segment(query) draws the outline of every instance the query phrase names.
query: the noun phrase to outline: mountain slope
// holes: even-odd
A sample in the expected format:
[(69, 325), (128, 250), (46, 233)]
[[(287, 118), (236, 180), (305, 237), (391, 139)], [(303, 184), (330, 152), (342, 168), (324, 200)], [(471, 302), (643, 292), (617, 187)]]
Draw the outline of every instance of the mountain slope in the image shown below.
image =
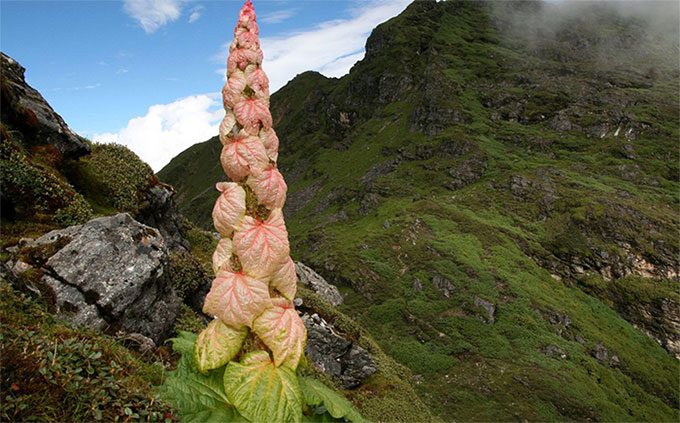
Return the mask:
[[(671, 420), (678, 416), (678, 326), (677, 261), (678, 123), (676, 47), (642, 20), (599, 6), (549, 25), (532, 27), (539, 35), (521, 30), (523, 22), (539, 22), (551, 6), (530, 2), (504, 4), (451, 2), (416, 2), (399, 16), (377, 27), (367, 42), (365, 58), (340, 80), (309, 72), (300, 75), (272, 96), (272, 110), (281, 143), (280, 166), (290, 187), (286, 210), (294, 257), (310, 264), (340, 287), (347, 301), (339, 308), (362, 323), (387, 353), (413, 370), (418, 392), (436, 414), (447, 420), (573, 419), (584, 420)], [(208, 229), (215, 195), (212, 186), (222, 173), (218, 166), (219, 142), (216, 137), (183, 152), (158, 174), (161, 179), (176, 186), (184, 214)]]

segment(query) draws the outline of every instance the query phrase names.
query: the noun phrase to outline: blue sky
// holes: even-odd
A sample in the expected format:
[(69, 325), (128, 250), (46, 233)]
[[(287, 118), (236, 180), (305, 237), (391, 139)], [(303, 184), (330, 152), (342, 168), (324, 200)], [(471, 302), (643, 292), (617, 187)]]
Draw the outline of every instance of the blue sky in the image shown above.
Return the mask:
[[(241, 1), (132, 0), (118, 1), (22, 1), (0, 0), (0, 49), (25, 66), (27, 83), (38, 89), (75, 132), (102, 142), (118, 142), (128, 146), (157, 170), (184, 149), (217, 133), (217, 125), (223, 114), (218, 94), (223, 83), (224, 62)], [(410, 0), (322, 0), (312, 1), (254, 0), (265, 57), (263, 66), (276, 90), (297, 74), (312, 69), (330, 76), (343, 76), (357, 60), (362, 58), (365, 41), (372, 28), (402, 11)]]

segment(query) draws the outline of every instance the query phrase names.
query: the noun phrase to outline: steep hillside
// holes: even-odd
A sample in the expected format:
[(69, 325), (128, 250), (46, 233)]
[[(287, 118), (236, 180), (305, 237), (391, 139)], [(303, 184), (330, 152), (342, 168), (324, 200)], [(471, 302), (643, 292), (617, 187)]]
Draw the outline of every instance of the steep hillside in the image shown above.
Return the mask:
[[(290, 185), (286, 211), (294, 257), (309, 263), (340, 287), (347, 301), (339, 308), (365, 325), (387, 353), (413, 370), (418, 392), (435, 413), (447, 420), (675, 420), (678, 415), (678, 370), (680, 319), (678, 311), (678, 113), (677, 24), (666, 39), (645, 21), (600, 5), (540, 26), (551, 5), (533, 3), (419, 2), (374, 30), (366, 44), (366, 57), (341, 79), (329, 79), (311, 71), (300, 75), (271, 97), (275, 126), (281, 140), (280, 167)], [(207, 229), (216, 192), (211, 188), (218, 175), (219, 141), (216, 137), (183, 152), (157, 175), (177, 188), (183, 213)], [(522, 30), (531, 21), (533, 32)]]

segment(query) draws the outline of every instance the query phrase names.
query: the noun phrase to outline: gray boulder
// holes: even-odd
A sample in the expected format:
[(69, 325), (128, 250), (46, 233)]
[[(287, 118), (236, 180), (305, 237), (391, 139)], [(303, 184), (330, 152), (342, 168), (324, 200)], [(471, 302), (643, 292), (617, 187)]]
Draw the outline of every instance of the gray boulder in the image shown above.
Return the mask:
[(295, 265), (297, 275), (300, 283), (310, 288), (320, 296), (334, 306), (342, 304), (343, 298), (336, 287), (328, 282), (316, 272), (301, 262), (296, 262)]
[(151, 187), (144, 192), (144, 200), (135, 217), (139, 221), (144, 224), (158, 229), (165, 241), (166, 245), (169, 249), (175, 249), (177, 248), (189, 251), (190, 245), (185, 236), (182, 220), (183, 219), (176, 206), (174, 199), (175, 192), (172, 186), (160, 183)]
[(355, 388), (365, 379), (377, 371), (377, 367), (369, 353), (361, 347), (349, 341), (336, 333), (331, 325), (315, 313), (311, 315), (303, 314), (302, 319), (307, 329), (307, 342), (305, 350), (306, 354), (319, 370), (332, 377), (339, 379), (343, 388), (348, 389)]
[(155, 229), (135, 221), (129, 214), (122, 214), (94, 219), (84, 224), (50, 232), (27, 244), (22, 250), (42, 272), (43, 292), (47, 295), (55, 313), (75, 324), (113, 332), (139, 333), (158, 343), (168, 335), (172, 325), (179, 312), (180, 300), (171, 285), (167, 270), (168, 256), (166, 245), (160, 233)]

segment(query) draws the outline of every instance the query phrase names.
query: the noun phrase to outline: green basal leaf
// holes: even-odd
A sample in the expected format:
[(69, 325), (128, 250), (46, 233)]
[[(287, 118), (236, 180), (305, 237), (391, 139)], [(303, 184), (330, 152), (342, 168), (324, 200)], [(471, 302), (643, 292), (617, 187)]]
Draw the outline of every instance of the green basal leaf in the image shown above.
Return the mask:
[(196, 372), (193, 360), (194, 345), (196, 338), (195, 334), (187, 332), (180, 332), (177, 338), (172, 339), (174, 350), (181, 353), (182, 357), (178, 363), (176, 370), (169, 372), (160, 390), (161, 397), (172, 405), (179, 414), (183, 422), (213, 422), (217, 423), (228, 422), (247, 422), (229, 402), (223, 388), (223, 379), (224, 369), (213, 370), (204, 375)]
[(236, 329), (227, 326), (218, 319), (214, 319), (198, 336), (194, 349), (194, 359), (197, 367), (200, 372), (204, 373), (210, 370), (218, 368), (229, 362), (239, 351), (247, 334), (246, 328)]
[(180, 353), (184, 358), (185, 354), (190, 356), (193, 353), (194, 345), (196, 341), (197, 335), (193, 333), (185, 331), (178, 331), (178, 336), (174, 338), (169, 339), (172, 343), (173, 351)]
[[(301, 377), (298, 381), (303, 394), (305, 403), (310, 406), (317, 407), (323, 405), (328, 413), (333, 417), (338, 419), (343, 418), (349, 421), (356, 422), (365, 422), (366, 420), (358, 413), (350, 402), (345, 398), (323, 384), (319, 381), (311, 378)], [(314, 417), (315, 421), (322, 419)]]
[(227, 365), (224, 374), (224, 386), (229, 402), (233, 404), (241, 415), (254, 422), (302, 422), (302, 396), (296, 374), (287, 367), (276, 367), (266, 351), (256, 351), (245, 356), (240, 363), (232, 362)]

